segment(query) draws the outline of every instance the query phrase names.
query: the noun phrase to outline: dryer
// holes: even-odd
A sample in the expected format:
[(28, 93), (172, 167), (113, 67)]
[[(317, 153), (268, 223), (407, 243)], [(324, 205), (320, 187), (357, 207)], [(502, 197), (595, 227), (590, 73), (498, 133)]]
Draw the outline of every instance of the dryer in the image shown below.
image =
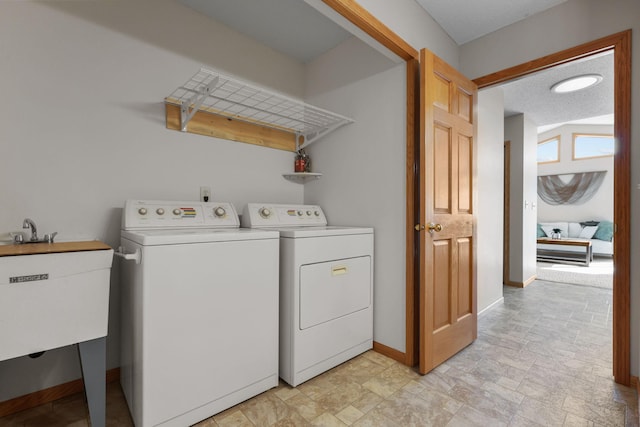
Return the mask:
[(372, 228), (328, 226), (323, 210), (318, 205), (291, 205), (260, 203), (249, 203), (244, 209), (241, 221), (242, 227), (276, 230), (280, 232), (280, 277), (279, 374), (284, 381), (294, 387), (372, 348), (373, 336), (373, 249), (374, 232)]
[(124, 207), (120, 249), (115, 253), (129, 260), (121, 265), (121, 384), (136, 427), (159, 426), (184, 426), (193, 424), (278, 385), (278, 233), (272, 231), (239, 229), (239, 219), (232, 204), (213, 202), (128, 200)]

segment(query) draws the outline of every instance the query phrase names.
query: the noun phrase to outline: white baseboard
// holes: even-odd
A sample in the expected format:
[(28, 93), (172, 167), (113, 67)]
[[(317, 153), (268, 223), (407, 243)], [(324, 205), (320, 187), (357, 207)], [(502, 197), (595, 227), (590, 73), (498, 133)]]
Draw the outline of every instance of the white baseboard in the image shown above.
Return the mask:
[(482, 316), (485, 313), (491, 309), (495, 306), (499, 304), (503, 304), (504, 302), (504, 297), (500, 297), (499, 299), (495, 301), (478, 313), (478, 316)]

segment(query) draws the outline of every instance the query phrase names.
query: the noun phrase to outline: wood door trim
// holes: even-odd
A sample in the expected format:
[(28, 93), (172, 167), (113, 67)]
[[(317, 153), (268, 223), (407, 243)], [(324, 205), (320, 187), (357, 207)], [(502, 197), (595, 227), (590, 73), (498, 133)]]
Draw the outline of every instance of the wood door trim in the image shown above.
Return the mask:
[(326, 4), (384, 46), (406, 61), (419, 58), (419, 52), (354, 0), (321, 0)]
[[(54, 386), (1, 402), (0, 403), (0, 417), (4, 417), (21, 411), (29, 409), (84, 391), (84, 380), (82, 378)], [(116, 368), (106, 371), (106, 383), (108, 384), (119, 380), (120, 376), (120, 368)]]
[[(327, 5), (374, 39), (406, 61), (407, 74), (406, 159), (406, 256), (405, 269), (406, 273), (405, 284), (406, 329), (404, 363), (409, 366), (414, 366), (418, 361), (418, 311), (417, 307), (419, 287), (416, 258), (417, 243), (414, 228), (418, 217), (416, 211), (417, 207), (416, 200), (418, 196), (416, 187), (417, 177), (417, 141), (419, 130), (419, 123), (416, 119), (419, 106), (419, 99), (417, 92), (419, 85), (419, 52), (360, 5), (355, 0), (321, 0)], [(403, 353), (397, 350), (396, 356)]]
[(617, 229), (614, 240), (613, 315), (613, 373), (616, 383), (630, 385), (630, 225), (630, 205), (631, 199), (630, 176), (631, 164), (630, 160), (631, 142), (631, 29), (621, 32), (552, 54), (478, 78), (474, 80), (480, 89), (512, 80), (538, 71), (610, 50), (614, 51), (614, 134), (618, 144), (614, 158), (614, 221)]
[(510, 156), (511, 150), (511, 141), (504, 141), (504, 157), (503, 162), (504, 166), (503, 177), (504, 177), (503, 216), (504, 221), (503, 226), (503, 284), (508, 285), (510, 284), (510, 216), (510, 178), (511, 160)]
[(405, 365), (414, 366), (417, 362), (419, 356), (418, 352), (419, 330), (418, 320), (419, 312), (419, 290), (417, 253), (417, 232), (413, 226), (419, 222), (418, 203), (418, 193), (416, 184), (418, 179), (418, 170), (417, 165), (419, 144), (415, 144), (419, 137), (418, 123), (416, 119), (416, 114), (420, 107), (420, 99), (416, 95), (420, 85), (419, 76), (419, 63), (417, 59), (407, 60), (406, 74), (407, 78), (407, 115), (406, 132), (407, 136), (406, 147), (406, 247), (406, 282), (405, 286), (406, 292), (405, 302), (406, 310)]
[(474, 79), (473, 81), (478, 85), (479, 89), (513, 80), (514, 78), (523, 76), (582, 58), (588, 57), (611, 49), (620, 43), (626, 37), (630, 38), (631, 30), (621, 32), (571, 48), (550, 54), (542, 57)]

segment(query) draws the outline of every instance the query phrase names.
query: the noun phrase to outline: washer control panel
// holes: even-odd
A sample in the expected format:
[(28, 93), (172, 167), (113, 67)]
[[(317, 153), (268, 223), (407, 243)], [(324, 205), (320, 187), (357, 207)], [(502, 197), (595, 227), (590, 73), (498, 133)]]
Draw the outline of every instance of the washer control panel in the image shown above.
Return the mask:
[(239, 228), (239, 218), (233, 205), (228, 202), (209, 202), (175, 201), (139, 200), (126, 200), (122, 218), (122, 228), (126, 230), (131, 229), (160, 228), (204, 227), (211, 228)]
[(248, 228), (286, 227), (305, 226), (327, 226), (327, 221), (323, 211), (318, 205), (291, 205), (279, 204), (257, 203), (249, 203), (243, 211), (242, 220), (242, 226)]

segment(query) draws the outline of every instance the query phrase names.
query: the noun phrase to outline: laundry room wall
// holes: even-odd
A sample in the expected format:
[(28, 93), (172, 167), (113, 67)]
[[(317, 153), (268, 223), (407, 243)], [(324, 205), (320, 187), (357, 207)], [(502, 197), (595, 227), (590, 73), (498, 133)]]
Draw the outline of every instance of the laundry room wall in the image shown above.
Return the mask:
[(336, 225), (369, 226), (374, 227), (374, 340), (398, 350), (405, 350), (405, 248), (406, 244), (405, 221), (406, 106), (406, 65), (393, 63), (357, 39), (352, 39), (309, 64), (307, 72), (307, 98), (310, 103), (332, 110), (339, 108), (355, 121), (310, 146), (309, 150), (314, 170), (323, 173), (322, 179), (305, 185), (305, 202), (318, 204), (324, 207), (330, 223)]
[[(466, 44), (460, 47), (460, 70), (470, 78), (483, 76), (565, 49), (622, 31), (632, 29), (631, 55), (634, 60), (631, 79), (631, 124), (640, 123), (640, 68), (637, 64), (637, 60), (640, 56), (640, 5), (637, 0), (615, 0), (608, 2), (597, 0), (570, 0), (551, 9), (518, 22)], [(630, 283), (631, 331), (631, 375), (638, 376), (640, 372), (640, 264), (632, 262)], [(640, 181), (640, 150), (631, 150), (631, 195), (630, 218), (638, 218), (640, 214), (640, 192), (635, 188)], [(637, 222), (631, 221), (631, 247), (630, 260), (636, 260), (640, 255), (640, 228)], [(633, 125), (631, 129), (631, 141), (640, 141), (640, 126)]]
[[(20, 231), (24, 217), (32, 217), (41, 233), (58, 232), (60, 237), (94, 237), (116, 247), (119, 242), (121, 209), (126, 198), (198, 200), (200, 186), (210, 186), (214, 199), (233, 202), (239, 211), (247, 201), (302, 203), (304, 187), (284, 180), (280, 173), (290, 171), (293, 153), (165, 129), (163, 99), (205, 65), (299, 99), (304, 96), (304, 66), (183, 6), (170, 0), (47, 1), (0, 2), (0, 91), (6, 99), (0, 118), (0, 232), (5, 240), (9, 231)], [(76, 349), (72, 346), (46, 352), (40, 359), (20, 358), (0, 362), (0, 402), (81, 377)], [(118, 259), (112, 269), (108, 354), (108, 368), (119, 367), (119, 306)]]

